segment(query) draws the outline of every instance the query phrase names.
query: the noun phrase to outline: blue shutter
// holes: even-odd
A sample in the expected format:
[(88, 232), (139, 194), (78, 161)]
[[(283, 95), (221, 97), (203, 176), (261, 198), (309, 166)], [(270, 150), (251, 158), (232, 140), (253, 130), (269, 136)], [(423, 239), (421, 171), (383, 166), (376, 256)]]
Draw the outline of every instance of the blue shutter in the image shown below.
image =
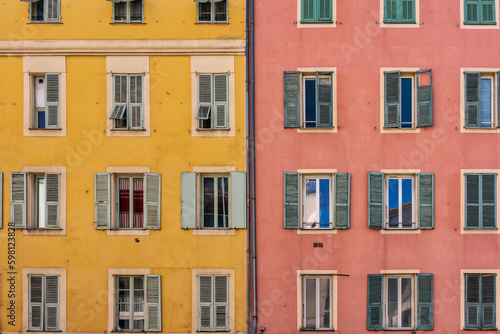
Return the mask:
[(334, 228), (343, 229), (348, 229), (350, 226), (350, 173), (335, 173), (335, 186), (334, 184), (335, 192), (334, 190), (335, 198), (335, 205), (334, 224)]
[(399, 0), (384, 0), (384, 23), (398, 23), (397, 10), (398, 7), (397, 2)]
[(401, 93), (400, 71), (393, 71), (391, 72), (384, 72), (385, 86), (385, 95), (384, 128), (400, 128), (401, 110)]
[(300, 76), (299, 72), (284, 72), (284, 128), (296, 128), (300, 127), (300, 105), (299, 101), (300, 91)]
[(300, 209), (299, 205), (300, 201), (300, 173), (289, 173), (285, 172), (284, 175), (284, 227), (291, 229), (296, 229), (300, 228), (300, 217), (299, 219)]
[(417, 304), (417, 330), (433, 330), (433, 274), (417, 274), (417, 290), (418, 295)]
[(376, 275), (368, 275), (367, 284), (368, 303), (367, 304), (367, 330), (382, 330), (383, 318), (383, 274), (378, 274)]
[[(433, 125), (433, 105), (432, 82), (432, 69), (427, 69), (429, 70), (416, 71), (417, 83), (417, 127), (429, 127)], [(425, 73), (429, 73), (429, 85), (420, 85), (420, 76)]]
[(434, 173), (419, 173), (418, 176), (418, 220), (419, 218), (418, 227), (420, 229), (434, 229)]
[(481, 277), (481, 305), (482, 303), (481, 312), (481, 321), (483, 330), (490, 329), (496, 329), (496, 307), (495, 303), (496, 287), (495, 285), (496, 275), (488, 274), (482, 274)]
[(374, 172), (369, 172), (368, 175), (368, 227), (375, 229), (383, 229), (384, 209), (384, 173)]
[(197, 176), (196, 172), (182, 172), (181, 175), (181, 227), (184, 229), (197, 229)]
[(332, 117), (332, 104), (333, 106), (332, 98), (333, 76), (333, 72), (316, 72), (316, 95), (317, 99), (316, 108), (318, 128), (333, 128)]
[(475, 128), (480, 127), (480, 86), (481, 74), (478, 72), (465, 72), (465, 92), (464, 96), (465, 104), (465, 128)]
[(479, 329), (480, 325), (479, 321), (480, 311), (479, 304), (480, 306), (480, 275), (476, 274), (465, 274), (465, 329)]

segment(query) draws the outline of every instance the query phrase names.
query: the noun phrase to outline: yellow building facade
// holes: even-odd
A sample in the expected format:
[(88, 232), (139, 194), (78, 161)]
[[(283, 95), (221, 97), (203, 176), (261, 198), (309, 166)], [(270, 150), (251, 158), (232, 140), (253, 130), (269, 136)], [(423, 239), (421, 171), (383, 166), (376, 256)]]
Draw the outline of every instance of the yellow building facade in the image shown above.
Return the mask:
[(245, 86), (245, 0), (187, 1), (134, 0), (14, 0), (0, 4), (0, 95), (0, 163), (2, 175), (2, 229), (0, 233), (1, 285), (0, 330), (5, 333), (61, 331), (65, 333), (140, 332), (182, 333), (211, 332), (245, 333), (246, 329), (247, 277)]

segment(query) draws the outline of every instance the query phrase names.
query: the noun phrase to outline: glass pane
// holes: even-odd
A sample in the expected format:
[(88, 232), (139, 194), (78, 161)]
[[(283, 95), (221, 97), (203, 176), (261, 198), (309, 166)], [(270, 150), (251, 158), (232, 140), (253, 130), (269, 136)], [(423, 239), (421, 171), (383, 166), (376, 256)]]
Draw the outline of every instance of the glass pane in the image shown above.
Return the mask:
[(321, 328), (330, 328), (330, 316), (331, 312), (330, 307), (331, 302), (330, 301), (330, 278), (320, 278), (319, 281), (320, 281), (319, 312), (320, 321), (319, 326)]
[(330, 211), (331, 213), (330, 204), (330, 179), (319, 179), (319, 187), (320, 195), (319, 202), (320, 206), (319, 211), (319, 216), (320, 228), (329, 228), (330, 218)]
[(312, 329), (316, 328), (316, 279), (311, 278), (309, 279), (305, 279), (305, 322), (304, 327), (307, 328), (312, 328)]
[(412, 326), (412, 322), (412, 278), (401, 278), (401, 327), (407, 328)]
[(305, 222), (310, 224), (306, 226), (310, 227), (312, 223), (316, 223), (317, 211), (316, 204), (317, 184), (316, 179), (306, 179), (305, 184), (305, 206), (304, 210), (305, 214)]
[(401, 128), (412, 128), (413, 103), (413, 78), (401, 78)]
[(399, 228), (399, 179), (388, 179), (388, 216), (389, 228)]
[(413, 202), (412, 204), (413, 196), (413, 179), (401, 179), (402, 197), (402, 228), (412, 228), (413, 224)]
[(130, 20), (133, 21), (142, 21), (143, 17), (142, 10), (142, 1), (144, 0), (136, 0), (129, 3), (131, 8), (130, 7), (131, 16)]
[(215, 207), (215, 201), (214, 194), (215, 190), (214, 186), (215, 186), (213, 177), (207, 177), (203, 179), (203, 227), (215, 227), (214, 221)]
[(130, 226), (130, 178), (119, 178), (119, 228), (129, 228)]
[(34, 21), (43, 21), (44, 19), (44, 1), (46, 0), (41, 0), (31, 4), (32, 7), (31, 8), (32, 18), (30, 18)]
[(134, 178), (133, 181), (133, 228), (143, 228), (144, 226), (144, 196), (143, 197), (144, 191), (144, 182), (143, 178)]
[(387, 281), (387, 327), (398, 327), (398, 278), (388, 278)]
[(305, 127), (316, 127), (316, 80), (311, 78), (305, 80), (305, 90), (304, 94), (305, 108)]
[(486, 128), (492, 128), (492, 81), (489, 77), (485, 79), (481, 79), (480, 105), (481, 113), (481, 127)]
[(220, 177), (216, 180), (218, 180), (218, 202), (217, 200), (218, 208), (217, 212), (218, 216), (218, 227), (221, 228), (228, 227), (228, 177)]
[(114, 3), (115, 15), (114, 20), (117, 21), (122, 21), (126, 20), (126, 8), (127, 2), (117, 2), (119, 3)]
[(37, 227), (40, 228), (45, 228), (46, 226), (46, 191), (45, 178), (43, 177), (38, 177), (36, 178), (37, 182), (37, 194), (36, 192), (37, 200)]
[(211, 3), (209, 2), (205, 3), (198, 3), (198, 7), (199, 15), (198, 20), (201, 21), (210, 21), (211, 19)]
[(217, 2), (213, 5), (215, 5), (215, 21), (227, 21), (227, 9), (226, 11), (227, 5), (226, 0), (222, 0), (224, 1)]

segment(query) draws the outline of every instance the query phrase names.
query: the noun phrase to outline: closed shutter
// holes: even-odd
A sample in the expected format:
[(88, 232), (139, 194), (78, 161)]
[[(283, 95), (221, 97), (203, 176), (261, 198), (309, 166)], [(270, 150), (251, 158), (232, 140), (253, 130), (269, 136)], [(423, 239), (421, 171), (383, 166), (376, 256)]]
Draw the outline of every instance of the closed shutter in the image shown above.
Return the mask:
[(47, 21), (52, 22), (59, 22), (60, 20), (60, 0), (45, 0), (48, 2), (47, 7)]
[(143, 122), (143, 75), (129, 75), (129, 81), (130, 113), (130, 129), (144, 129)]
[(247, 203), (246, 180), (246, 172), (231, 172), (230, 177), (230, 183), (231, 187), (230, 191), (231, 197), (231, 227), (236, 229), (242, 228), (242, 229), (246, 228), (246, 211)]
[(484, 229), (495, 229), (496, 227), (496, 174), (480, 174), (480, 193), (479, 191), (480, 198), (480, 227)]
[(43, 331), (43, 287), (44, 287), (42, 275), (28, 275), (29, 283), (29, 329), (32, 330)]
[(397, 8), (397, 4), (398, 0), (384, 0), (384, 23), (398, 23)]
[(122, 122), (128, 120), (127, 114), (128, 112), (127, 108), (128, 98), (128, 82), (127, 75), (113, 75), (113, 96), (114, 94), (113, 102), (114, 100), (113, 110), (110, 118), (121, 122), (114, 123), (114, 128), (119, 128), (123, 127)]
[(481, 22), (479, 23), (485, 24), (489, 24), (493, 25), (496, 24), (495, 15), (495, 0), (481, 0), (481, 9), (480, 7), (481, 13)]
[(299, 218), (300, 211), (299, 206), (300, 200), (299, 196), (300, 182), (300, 173), (289, 173), (285, 172), (284, 175), (284, 227), (291, 229), (296, 229), (300, 228), (299, 223), (300, 219)]
[(496, 90), (497, 96), (497, 127), (500, 128), (500, 71), (498, 72), (496, 72), (497, 88), (497, 92)]
[(161, 174), (157, 173), (145, 173), (145, 179), (146, 185), (145, 189), (146, 207), (146, 229), (160, 229), (161, 211)]
[(181, 175), (181, 227), (184, 229), (197, 229), (197, 174), (194, 172), (182, 172)]
[(306, 23), (316, 22), (315, 21), (315, 4), (317, 0), (301, 0), (302, 9), (301, 14), (301, 22)]
[(13, 222), (16, 228), (26, 228), (27, 212), (27, 172), (18, 172), (16, 173), (11, 173), (11, 192), (10, 196), (11, 204), (11, 222)]
[(465, 305), (465, 329), (480, 329), (480, 325), (479, 321), (480, 311), (479, 307), (480, 303), (480, 275), (476, 274), (469, 274), (465, 275), (466, 281), (465, 292), (466, 296)]
[(299, 103), (300, 89), (300, 76), (299, 72), (284, 72), (284, 128), (296, 128), (300, 127), (300, 108)]
[(325, 22), (332, 22), (332, 0), (317, 0), (317, 13), (318, 21), (322, 23)]
[(59, 330), (59, 276), (45, 276), (45, 330), (50, 331), (55, 331)]
[(110, 206), (111, 200), (110, 196), (111, 184), (110, 185), (111, 173), (95, 173), (95, 229), (110, 229), (111, 214), (111, 210)]
[(350, 227), (350, 173), (335, 173), (335, 205), (334, 224), (334, 228), (345, 229)]
[[(59, 124), (60, 114), (60, 74), (56, 73), (46, 74), (46, 111), (46, 129), (57, 129), (61, 126)], [(57, 1), (59, 0), (52, 0)]]
[(481, 277), (481, 291), (482, 313), (482, 329), (496, 329), (496, 312), (495, 299), (496, 291), (495, 284), (496, 276), (494, 275), (483, 274)]
[(48, 228), (58, 228), (60, 219), (60, 173), (45, 173), (46, 187), (46, 220)]
[[(429, 127), (433, 125), (433, 102), (432, 79), (432, 69), (427, 69), (429, 70), (416, 71), (417, 83), (417, 127)], [(425, 84), (421, 84), (422, 79), (425, 79)]]
[(215, 128), (223, 129), (228, 127), (228, 74), (214, 74), (214, 108), (213, 112), (215, 116), (214, 125)]
[(418, 176), (418, 218), (419, 219), (418, 226), (419, 229), (434, 229), (434, 173), (419, 173)]
[(382, 229), (383, 227), (384, 209), (383, 211), (384, 195), (384, 173), (374, 172), (369, 172), (368, 175), (368, 227), (375, 229)]
[(146, 282), (145, 287), (146, 285), (146, 330), (149, 331), (161, 332), (161, 275), (146, 275), (145, 278)]
[(228, 322), (229, 317), (228, 314), (228, 276), (224, 275), (214, 275), (214, 307), (213, 309), (215, 312), (214, 318), (215, 322), (215, 331), (224, 331), (229, 329)]
[(199, 296), (198, 305), (198, 331), (211, 331), (213, 322), (212, 319), (213, 296), (212, 283), (213, 276), (198, 276), (198, 298)]
[(464, 23), (467, 24), (475, 24), (479, 23), (479, 12), (478, 12), (480, 9), (478, 4), (480, 0), (463, 0), (465, 1), (464, 8)]
[(465, 72), (465, 127), (475, 128), (480, 127), (480, 86), (481, 74), (478, 72)]
[(318, 128), (332, 128), (333, 124), (332, 123), (332, 92), (333, 72), (317, 72), (316, 75), (317, 106), (317, 111)]
[(433, 330), (433, 274), (417, 274), (417, 290), (418, 296), (417, 305), (417, 329), (422, 330)]
[(396, 128), (400, 127), (400, 108), (401, 104), (400, 83), (400, 71), (395, 71), (391, 72), (384, 72), (385, 82), (385, 128)]
[(400, 7), (399, 11), (401, 14), (401, 23), (415, 23), (415, 0), (400, 0), (400, 4), (401, 8)]
[(382, 330), (383, 318), (383, 275), (378, 274), (376, 275), (368, 275), (367, 294), (368, 294), (367, 313), (367, 330)]

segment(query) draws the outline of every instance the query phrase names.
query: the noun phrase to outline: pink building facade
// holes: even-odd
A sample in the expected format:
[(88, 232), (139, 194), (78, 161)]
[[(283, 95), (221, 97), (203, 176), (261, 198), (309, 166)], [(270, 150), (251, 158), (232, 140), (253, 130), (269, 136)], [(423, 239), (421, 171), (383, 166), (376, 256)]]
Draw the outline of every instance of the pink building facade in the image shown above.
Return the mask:
[(255, 1), (255, 63), (257, 250), (257, 325), (267, 333), (285, 334), (312, 331), (354, 334), (390, 331), (394, 333), (493, 333), (500, 327), (500, 222), (498, 174), (500, 170), (500, 25), (498, 0), (369, 0), (351, 1), (329, 0), (284, 0), (280, 1)]

